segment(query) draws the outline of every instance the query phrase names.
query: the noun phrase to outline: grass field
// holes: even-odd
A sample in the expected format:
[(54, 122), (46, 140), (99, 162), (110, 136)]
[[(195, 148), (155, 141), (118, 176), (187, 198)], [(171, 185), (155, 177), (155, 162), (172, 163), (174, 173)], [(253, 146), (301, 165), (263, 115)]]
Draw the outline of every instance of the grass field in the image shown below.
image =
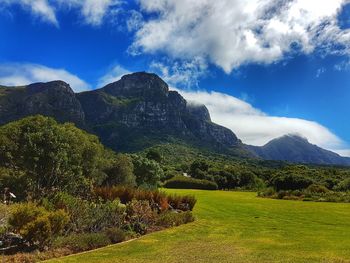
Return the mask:
[(218, 191), (172, 190), (177, 193), (193, 194), (199, 199), (194, 211), (197, 220), (193, 223), (151, 234), (130, 242), (111, 246), (90, 252), (54, 260), (49, 262), (101, 262), (105, 263), (120, 262), (128, 263), (139, 262), (172, 262), (176, 263), (189, 262), (350, 262), (350, 204), (320, 203), (276, 200), (257, 198), (255, 193), (231, 192)]

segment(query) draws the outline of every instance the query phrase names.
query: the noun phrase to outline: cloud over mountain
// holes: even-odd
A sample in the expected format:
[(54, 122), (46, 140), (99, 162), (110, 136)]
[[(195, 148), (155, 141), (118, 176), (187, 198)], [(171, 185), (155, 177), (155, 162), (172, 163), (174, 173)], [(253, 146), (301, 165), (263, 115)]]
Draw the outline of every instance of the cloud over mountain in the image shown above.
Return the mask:
[(248, 144), (261, 146), (273, 139), (288, 134), (301, 134), (307, 138), (311, 143), (316, 144), (324, 148), (336, 151), (344, 155), (348, 155), (349, 151), (345, 149), (346, 145), (344, 145), (343, 141), (328, 129), (316, 122), (306, 120), (297, 118), (291, 118), (274, 116), (270, 116), (244, 101), (229, 95), (213, 91), (209, 92), (203, 91), (190, 91), (178, 90), (184, 98), (195, 103), (201, 103), (206, 105), (209, 110), (213, 121), (219, 124), (229, 128), (236, 133), (239, 138), (245, 143)]
[(52, 68), (45, 66), (36, 64), (24, 63), (5, 63), (0, 65), (0, 84), (10, 86), (17, 86), (26, 85), (37, 82), (46, 82), (54, 80), (62, 80), (70, 84), (72, 88), (75, 92), (78, 92), (90, 89), (90, 85), (81, 79), (77, 76), (69, 72), (64, 69), (58, 69)]

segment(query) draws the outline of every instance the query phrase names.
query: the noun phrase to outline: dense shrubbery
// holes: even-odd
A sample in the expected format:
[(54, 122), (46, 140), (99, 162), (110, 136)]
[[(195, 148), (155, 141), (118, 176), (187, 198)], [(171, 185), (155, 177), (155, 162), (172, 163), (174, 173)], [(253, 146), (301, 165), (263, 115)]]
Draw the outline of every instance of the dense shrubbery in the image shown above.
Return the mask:
[(164, 187), (168, 188), (189, 189), (195, 189), (212, 190), (216, 190), (218, 189), (218, 185), (214, 182), (208, 180), (191, 178), (183, 176), (178, 176), (168, 180), (164, 183)]
[(268, 188), (262, 191), (258, 192), (258, 196), (272, 198), (276, 199), (293, 200), (307, 201), (328, 202), (341, 202), (350, 203), (350, 192), (338, 192), (332, 191), (321, 185), (316, 185), (312, 184), (307, 189), (299, 190), (283, 190), (277, 191), (272, 188)]
[(169, 205), (170, 205), (172, 209), (176, 209), (185, 211), (192, 210), (197, 200), (191, 195), (186, 195), (180, 196), (167, 194), (158, 190), (150, 190), (130, 188), (122, 186), (116, 186), (114, 187), (103, 187), (95, 188), (94, 192), (96, 197), (105, 200), (113, 200), (118, 199), (124, 204), (128, 203), (134, 199), (137, 200), (147, 200), (154, 208), (159, 210), (164, 211), (170, 208)]

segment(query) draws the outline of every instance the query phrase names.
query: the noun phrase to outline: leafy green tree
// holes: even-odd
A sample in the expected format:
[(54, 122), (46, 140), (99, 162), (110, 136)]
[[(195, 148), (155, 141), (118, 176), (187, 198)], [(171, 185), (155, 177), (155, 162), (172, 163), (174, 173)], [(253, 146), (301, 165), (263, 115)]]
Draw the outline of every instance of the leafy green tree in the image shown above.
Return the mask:
[(147, 152), (146, 157), (147, 158), (151, 160), (153, 160), (159, 163), (161, 163), (162, 159), (162, 158), (161, 154), (157, 151), (153, 149), (151, 149)]
[(305, 189), (311, 185), (312, 183), (313, 185), (313, 180), (310, 179), (299, 175), (287, 174), (288, 175), (282, 174), (278, 174), (272, 180), (274, 188), (278, 191), (283, 190), (300, 190)]
[(136, 182), (138, 186), (151, 187), (156, 187), (164, 175), (164, 173), (162, 169), (158, 163), (156, 161), (147, 159), (142, 157), (138, 155), (132, 155), (132, 160), (134, 167), (134, 174), (136, 177)]
[(136, 178), (133, 172), (134, 167), (133, 166), (132, 159), (128, 156), (124, 154), (118, 154), (111, 165), (111, 167), (107, 168), (106, 171), (107, 177), (104, 183), (104, 184), (109, 186), (118, 185), (124, 185), (135, 186), (136, 184)]
[(350, 178), (346, 178), (348, 179), (345, 179), (339, 183), (338, 187), (337, 185), (337, 190), (344, 191), (350, 191)]
[[(4, 167), (13, 171), (20, 171), (24, 173), (23, 179), (26, 183), (27, 192), (35, 198), (51, 193), (54, 190), (60, 190), (72, 193), (87, 193), (93, 184), (102, 181), (106, 174), (101, 172), (111, 159), (112, 153), (106, 150), (100, 143), (96, 136), (91, 135), (77, 128), (72, 123), (58, 124), (54, 119), (38, 115), (25, 118), (21, 120), (10, 123), (0, 127), (0, 167)], [(8, 186), (14, 191), (22, 191), (21, 189), (17, 189), (18, 185), (14, 183)]]

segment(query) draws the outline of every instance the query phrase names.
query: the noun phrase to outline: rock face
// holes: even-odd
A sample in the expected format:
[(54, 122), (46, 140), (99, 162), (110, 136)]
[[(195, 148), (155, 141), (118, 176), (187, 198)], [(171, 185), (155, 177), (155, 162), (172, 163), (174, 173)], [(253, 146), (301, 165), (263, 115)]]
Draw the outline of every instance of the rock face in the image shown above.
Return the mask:
[(297, 135), (286, 135), (279, 138), (273, 140), (269, 142), (265, 145), (261, 147), (253, 146), (247, 146), (247, 149), (254, 153), (258, 156), (264, 159), (269, 160), (278, 160), (299, 163), (319, 164), (324, 165), (328, 164), (335, 165), (350, 165), (350, 158), (343, 157), (335, 153), (321, 148), (316, 145), (310, 144), (307, 139), (304, 138)]
[(0, 124), (2, 124), (25, 117), (26, 116), (40, 114), (53, 117), (61, 122), (73, 122), (80, 126), (84, 125), (84, 113), (81, 106), (74, 93), (68, 84), (62, 81), (53, 81), (46, 83), (36, 83), (21, 87), (0, 87)]
[(233, 132), (228, 129), (211, 122), (209, 113), (204, 105), (189, 105), (183, 97), (176, 91), (169, 91), (168, 85), (155, 74), (141, 72), (123, 76), (121, 80), (110, 84), (100, 89), (76, 94), (84, 110), (86, 123), (88, 127), (92, 127), (93, 131), (99, 135), (103, 142), (115, 149), (132, 150), (136, 148), (142, 148), (153, 145), (158, 141), (168, 142), (179, 140), (202, 146), (225, 149), (239, 147), (242, 145)]
[(157, 144), (167, 142), (182, 142), (219, 151), (238, 152), (242, 154), (251, 155), (248, 151), (244, 149), (243, 145), (233, 132), (226, 128), (212, 123), (207, 108), (203, 105), (188, 103), (177, 91), (169, 91), (168, 85), (155, 74), (140, 72), (123, 76), (119, 81), (110, 84), (100, 89), (74, 94), (69, 85), (61, 81), (56, 81), (45, 83), (37, 83), (22, 87), (0, 87), (0, 123), (3, 124), (29, 115), (40, 114), (53, 117), (61, 122), (70, 121), (85, 129), (98, 135), (104, 144), (117, 151), (136, 151)]

